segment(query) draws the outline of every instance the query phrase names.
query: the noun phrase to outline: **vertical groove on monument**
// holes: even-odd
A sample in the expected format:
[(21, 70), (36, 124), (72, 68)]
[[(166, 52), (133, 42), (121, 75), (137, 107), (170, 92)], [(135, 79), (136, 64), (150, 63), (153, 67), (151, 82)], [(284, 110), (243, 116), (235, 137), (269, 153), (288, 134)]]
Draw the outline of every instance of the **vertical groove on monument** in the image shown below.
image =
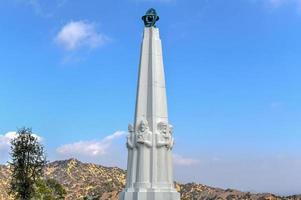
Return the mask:
[(155, 27), (155, 23), (159, 18), (154, 9), (149, 9), (143, 19), (145, 25), (141, 50), (138, 83), (136, 101), (136, 107), (134, 125), (129, 125), (129, 134), (127, 138), (128, 158), (126, 184), (125, 188), (120, 195), (120, 200), (180, 200), (180, 195), (175, 189), (173, 181), (172, 162), (172, 149), (174, 141), (172, 135), (172, 126), (169, 124), (168, 119), (165, 81), (164, 72), (161, 41), (159, 35), (159, 29)]

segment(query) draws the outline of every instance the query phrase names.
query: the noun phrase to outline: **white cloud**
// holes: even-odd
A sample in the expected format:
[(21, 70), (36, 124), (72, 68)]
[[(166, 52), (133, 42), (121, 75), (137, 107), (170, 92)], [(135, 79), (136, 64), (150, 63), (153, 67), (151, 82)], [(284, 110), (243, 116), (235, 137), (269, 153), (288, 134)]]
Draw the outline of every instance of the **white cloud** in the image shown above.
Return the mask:
[(16, 132), (7, 132), (6, 134), (2, 135), (0, 135), (0, 150), (8, 150), (10, 146), (10, 141), (16, 137), (17, 136)]
[(175, 165), (184, 166), (190, 166), (199, 164), (199, 160), (191, 158), (186, 158), (182, 156), (177, 154), (173, 154), (173, 161)]
[(91, 157), (100, 156), (106, 154), (109, 148), (111, 147), (112, 141), (123, 136), (127, 134), (126, 132), (122, 131), (118, 131), (108, 136), (99, 141), (81, 141), (69, 144), (66, 144), (60, 147), (56, 150), (59, 154), (63, 155), (79, 157), (85, 156), (83, 157)]
[[(18, 134), (16, 134), (18, 133), (14, 131), (10, 131), (3, 135), (0, 135), (0, 150), (7, 149), (9, 149), (10, 145), (10, 141), (15, 138), (16, 138)], [(41, 137), (35, 134), (31, 134), (39, 140), (37, 141), (41, 141), (42, 139)]]
[(55, 42), (64, 49), (70, 51), (78, 49), (82, 47), (86, 47), (91, 48), (91, 49), (96, 48), (104, 44), (109, 40), (108, 37), (101, 33), (97, 32), (95, 24), (83, 21), (71, 21), (62, 27), (60, 31), (58, 33), (55, 38)]
[(118, 131), (114, 133), (113, 134), (108, 136), (103, 139), (103, 141), (108, 142), (108, 141), (112, 141), (113, 140), (121, 137), (122, 136), (126, 135), (127, 133), (123, 131)]

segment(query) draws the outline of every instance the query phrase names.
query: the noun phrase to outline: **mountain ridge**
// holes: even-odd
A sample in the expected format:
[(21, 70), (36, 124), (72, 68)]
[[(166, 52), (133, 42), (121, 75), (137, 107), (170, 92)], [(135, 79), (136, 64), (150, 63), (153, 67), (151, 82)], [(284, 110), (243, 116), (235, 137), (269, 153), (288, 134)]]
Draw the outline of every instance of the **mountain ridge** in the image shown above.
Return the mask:
[[(117, 167), (107, 167), (91, 163), (84, 163), (76, 159), (72, 158), (71, 159), (54, 161), (48, 164), (45, 169), (45, 178), (52, 178), (56, 180), (65, 187), (66, 191), (67, 191), (66, 200), (76, 199), (80, 200), (87, 196), (93, 196), (100, 200), (118, 200), (118, 195), (125, 185), (125, 175), (126, 171)], [(181, 200), (210, 200), (221, 199), (230, 200), (239, 199), (262, 200), (301, 200), (301, 195), (293, 195), (284, 197), (268, 193), (261, 193), (255, 194), (232, 189), (225, 189), (217, 188), (196, 183), (189, 183), (183, 184), (175, 182), (176, 188), (181, 194)], [(0, 200), (11, 200), (8, 194), (8, 188), (10, 173), (8, 165), (0, 165)]]

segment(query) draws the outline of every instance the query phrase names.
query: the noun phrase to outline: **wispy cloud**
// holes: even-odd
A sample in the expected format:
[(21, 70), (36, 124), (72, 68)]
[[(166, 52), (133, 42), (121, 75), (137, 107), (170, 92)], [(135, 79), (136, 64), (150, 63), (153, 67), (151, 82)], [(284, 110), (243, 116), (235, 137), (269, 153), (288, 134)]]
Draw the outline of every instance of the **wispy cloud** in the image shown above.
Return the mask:
[(268, 2), (269, 3), (274, 6), (278, 6), (283, 5), (283, 4), (289, 2), (286, 0), (267, 0)]
[(271, 102), (269, 106), (270, 106), (270, 108), (274, 109), (281, 108), (284, 104), (283, 103), (278, 101), (273, 101), (275, 102)]
[[(43, 13), (42, 8), (38, 0), (28, 0), (24, 2), (28, 3), (27, 4), (31, 6), (36, 14), (40, 15), (44, 15), (44, 11)], [(49, 14), (46, 15), (49, 16)]]
[(117, 139), (126, 135), (127, 133), (123, 131), (118, 131), (106, 137), (99, 141), (94, 140), (90, 141), (80, 141), (73, 143), (70, 144), (66, 144), (60, 147), (56, 150), (59, 154), (67, 156), (78, 157), (90, 157), (101, 156), (107, 153), (108, 150), (111, 146), (113, 140)]
[(169, 3), (177, 1), (175, 0), (134, 0), (137, 2), (150, 2), (165, 3)]
[(181, 155), (175, 154), (173, 154), (173, 161), (175, 165), (184, 166), (190, 166), (199, 164), (200, 161), (196, 159), (191, 158), (187, 158)]
[(295, 8), (299, 11), (301, 11), (301, 0), (253, 0), (256, 2), (262, 2), (266, 4), (271, 7), (276, 8), (278, 8), (289, 5), (290, 7)]
[(39, 16), (49, 18), (47, 17), (52, 17), (58, 9), (62, 7), (68, 0), (54, 0), (50, 1), (34, 0), (15, 0), (31, 7), (35, 14)]
[(96, 48), (103, 45), (110, 40), (109, 39), (109, 38), (103, 34), (97, 31), (94, 23), (92, 23), (84, 21), (71, 21), (63, 26), (59, 32), (57, 34), (54, 39), (57, 44), (65, 50), (69, 51), (73, 51), (83, 47), (86, 47), (92, 49)]

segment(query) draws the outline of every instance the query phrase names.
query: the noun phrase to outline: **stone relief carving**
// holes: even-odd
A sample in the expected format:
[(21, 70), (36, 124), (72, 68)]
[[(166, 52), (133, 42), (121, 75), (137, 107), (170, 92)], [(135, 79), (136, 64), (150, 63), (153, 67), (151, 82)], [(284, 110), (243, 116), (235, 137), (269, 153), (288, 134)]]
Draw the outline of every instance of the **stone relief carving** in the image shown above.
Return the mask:
[(173, 129), (172, 125), (170, 125), (164, 122), (160, 122), (159, 124), (158, 122), (158, 128), (159, 134), (157, 138), (157, 147), (166, 147), (168, 149), (172, 149), (174, 142), (174, 138), (173, 140), (172, 133)]
[(134, 129), (132, 124), (129, 124), (128, 127), (128, 131), (129, 133), (127, 137), (127, 144), (126, 142), (127, 148), (132, 149), (134, 148), (133, 139)]
[(134, 128), (132, 124), (128, 124), (128, 131), (129, 133), (133, 133), (134, 132)]
[(143, 144), (148, 147), (151, 147), (152, 145), (152, 140), (151, 142), (152, 136), (151, 130), (150, 132), (149, 129), (148, 122), (146, 120), (142, 120), (139, 125), (138, 127), (137, 136), (136, 134), (136, 139), (137, 145), (142, 144)]
[(170, 138), (168, 148), (171, 149), (173, 148), (174, 144), (174, 138), (172, 137), (173, 133), (173, 127), (170, 123), (169, 125), (169, 136)]

